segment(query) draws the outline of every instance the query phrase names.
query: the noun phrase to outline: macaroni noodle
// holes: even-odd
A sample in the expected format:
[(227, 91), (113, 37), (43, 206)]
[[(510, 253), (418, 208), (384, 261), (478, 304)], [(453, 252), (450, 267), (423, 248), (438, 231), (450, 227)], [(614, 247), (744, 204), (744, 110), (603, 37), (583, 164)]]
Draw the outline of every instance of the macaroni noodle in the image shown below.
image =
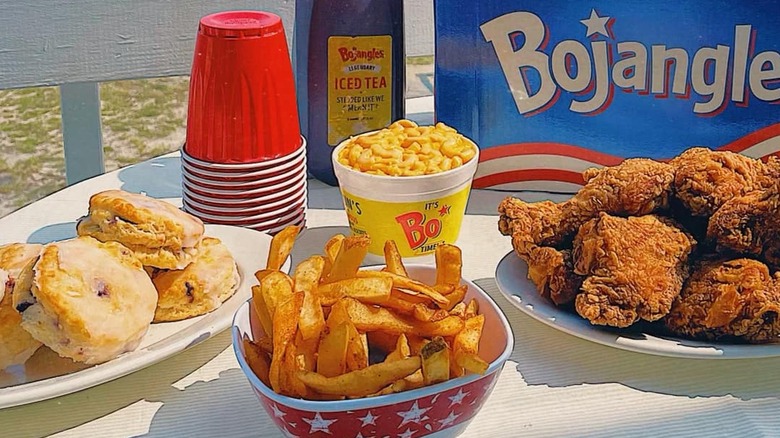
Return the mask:
[(389, 176), (413, 176), (431, 174), (446, 171), (463, 165), (476, 156), (476, 146), (452, 128), (442, 123), (438, 123), (434, 126), (418, 126), (415, 122), (408, 120), (398, 120), (386, 128), (371, 134), (349, 138), (337, 158), (338, 162), (347, 167), (365, 173)]

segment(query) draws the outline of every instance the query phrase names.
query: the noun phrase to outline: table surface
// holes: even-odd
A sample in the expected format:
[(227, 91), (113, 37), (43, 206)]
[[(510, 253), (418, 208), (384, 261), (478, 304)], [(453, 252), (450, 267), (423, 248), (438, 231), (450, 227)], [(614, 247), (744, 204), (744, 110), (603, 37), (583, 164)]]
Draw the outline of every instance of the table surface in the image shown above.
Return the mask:
[[(483, 287), (503, 309), (514, 329), (515, 347), (489, 400), (464, 433), (464, 437), (545, 436), (658, 436), (681, 435), (714, 436), (775, 436), (780, 433), (780, 358), (719, 360), (669, 358), (625, 351), (577, 338), (532, 319), (514, 307), (499, 293), (494, 277), (498, 261), (511, 250), (511, 242), (497, 231), (496, 207), (507, 192), (473, 190), (459, 241), (464, 257), (463, 275)], [(266, 437), (282, 436), (263, 410), (239, 368), (231, 346), (229, 329), (186, 351), (128, 376), (73, 394), (27, 405), (0, 410), (0, 437), (71, 436), (125, 437), (129, 436)], [(86, 212), (89, 195), (112, 187), (143, 193), (180, 205), (180, 166), (177, 152), (106, 174), (69, 187), (0, 219), (0, 244), (15, 241), (47, 241), (61, 238), (72, 232), (74, 220)], [(336, 232), (349, 232), (337, 188), (310, 180), (307, 226), (293, 250), (293, 262), (321, 249), (323, 241)], [(554, 197), (548, 194), (515, 193), (528, 201)], [(422, 121), (431, 116), (422, 112)]]

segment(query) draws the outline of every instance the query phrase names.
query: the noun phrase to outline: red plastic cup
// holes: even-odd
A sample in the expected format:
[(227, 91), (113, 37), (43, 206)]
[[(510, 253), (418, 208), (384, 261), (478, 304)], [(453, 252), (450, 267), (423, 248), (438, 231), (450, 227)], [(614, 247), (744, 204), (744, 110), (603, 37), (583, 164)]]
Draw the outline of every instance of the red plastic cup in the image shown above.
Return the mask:
[(280, 17), (274, 14), (258, 11), (227, 11), (201, 17), (196, 42), (190, 82), (185, 150), (192, 158), (213, 163), (253, 163), (282, 157), (296, 151), (301, 144), (301, 139), (293, 73), (284, 30)]

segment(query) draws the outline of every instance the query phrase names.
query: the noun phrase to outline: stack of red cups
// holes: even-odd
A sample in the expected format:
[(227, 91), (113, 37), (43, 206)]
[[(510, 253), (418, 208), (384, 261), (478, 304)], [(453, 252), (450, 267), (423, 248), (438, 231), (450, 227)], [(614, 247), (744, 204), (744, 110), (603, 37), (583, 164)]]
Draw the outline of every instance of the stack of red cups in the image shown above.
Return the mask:
[(242, 226), (273, 234), (290, 225), (304, 225), (307, 199), (306, 143), (300, 132), (293, 74), (284, 29), (280, 18), (273, 14), (257, 11), (229, 11), (202, 17), (199, 26), (191, 75), (187, 122), (187, 140), (181, 151), (182, 161), (182, 194), (184, 210), (209, 223)]

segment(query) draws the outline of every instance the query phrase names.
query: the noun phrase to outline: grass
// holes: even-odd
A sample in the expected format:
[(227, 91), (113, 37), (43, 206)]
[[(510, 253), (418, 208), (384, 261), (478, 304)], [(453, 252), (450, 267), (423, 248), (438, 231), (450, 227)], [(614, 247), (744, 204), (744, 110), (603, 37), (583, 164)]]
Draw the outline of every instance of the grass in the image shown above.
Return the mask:
[[(0, 217), (66, 186), (62, 141), (59, 87), (39, 87), (26, 89), (0, 90)], [(185, 136), (186, 107), (189, 82), (187, 77), (166, 78), (105, 82), (100, 84), (102, 125), (105, 165), (109, 171), (173, 151), (179, 148)], [(407, 57), (407, 64), (417, 66), (432, 65), (433, 56)]]
[[(0, 91), (0, 217), (65, 186), (59, 90), (56, 86)], [(178, 149), (184, 138), (188, 77), (106, 82), (100, 85), (104, 154), (107, 171), (122, 167)]]

